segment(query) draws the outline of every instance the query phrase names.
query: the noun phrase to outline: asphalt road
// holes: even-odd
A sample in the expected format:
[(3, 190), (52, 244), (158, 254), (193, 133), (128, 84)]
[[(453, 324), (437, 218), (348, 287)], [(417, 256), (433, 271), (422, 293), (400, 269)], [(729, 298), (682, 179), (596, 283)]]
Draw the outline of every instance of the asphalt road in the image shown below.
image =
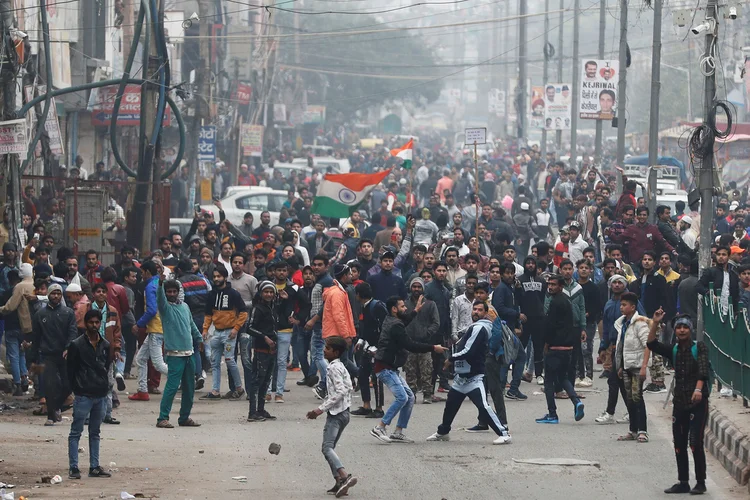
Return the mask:
[[(539, 425), (533, 421), (547, 410), (538, 386), (524, 383), (520, 388), (529, 395), (529, 401), (507, 401), (513, 444), (493, 447), (493, 433), (470, 434), (458, 429), (475, 424), (476, 410), (467, 398), (455, 421), (450, 442), (425, 443), (424, 439), (436, 430), (442, 414), (442, 404), (416, 405), (407, 434), (417, 442), (413, 444), (383, 444), (368, 434), (375, 420), (353, 417), (337, 449), (345, 467), (359, 478), (359, 484), (351, 490), (348, 498), (429, 500), (493, 498), (516, 499), (651, 499), (668, 497), (661, 492), (677, 479), (672, 448), (669, 409), (662, 410), (663, 395), (647, 395), (650, 443), (617, 442), (616, 437), (626, 431), (626, 425), (596, 425), (593, 420), (605, 407), (606, 385), (597, 378), (593, 392), (585, 393), (586, 417), (579, 423), (574, 422), (570, 401), (560, 401), (560, 425)], [(310, 390), (293, 384), (300, 376), (290, 373), (291, 389), (284, 404), (270, 404), (268, 410), (279, 418), (275, 422), (247, 423), (247, 402), (196, 402), (192, 417), (204, 425), (200, 428), (156, 429), (159, 396), (148, 402), (130, 402), (123, 396), (123, 405), (114, 413), (123, 425), (103, 427), (101, 446), (101, 465), (116, 462), (112, 479), (67, 480), (67, 438), (69, 419), (54, 428), (43, 427), (43, 417), (32, 417), (29, 410), (0, 414), (3, 441), (0, 447), (0, 480), (16, 484), (16, 497), (68, 499), (120, 498), (121, 491), (162, 499), (303, 499), (328, 498), (324, 492), (333, 484), (329, 470), (320, 450), (324, 417), (309, 422), (304, 415), (317, 404)], [(746, 498), (746, 494), (709, 455), (708, 499)], [(580, 459), (598, 462), (600, 467), (528, 465), (513, 460), (534, 458)], [(64, 483), (55, 486), (35, 484), (42, 475), (61, 474)], [(269, 455), (268, 448), (272, 441), (281, 445), (280, 455)], [(88, 462), (87, 452), (81, 454), (82, 469)], [(231, 479), (246, 475), (247, 483)], [(177, 401), (171, 417), (176, 423)], [(353, 398), (353, 408), (359, 404), (359, 398)], [(618, 417), (625, 411), (620, 402)]]

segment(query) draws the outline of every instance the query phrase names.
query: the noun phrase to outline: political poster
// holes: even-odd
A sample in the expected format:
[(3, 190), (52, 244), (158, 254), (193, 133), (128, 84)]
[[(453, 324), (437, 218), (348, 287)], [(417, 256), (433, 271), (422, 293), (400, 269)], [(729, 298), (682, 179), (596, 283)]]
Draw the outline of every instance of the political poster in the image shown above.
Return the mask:
[(242, 156), (253, 157), (258, 157), (262, 156), (262, 148), (264, 127), (261, 125), (241, 124), (241, 138)]
[(579, 112), (579, 118), (584, 119), (609, 120), (614, 119), (617, 99), (617, 85), (619, 77), (619, 60), (605, 60), (583, 59), (581, 66), (581, 80)]
[(539, 129), (544, 128), (545, 116), (545, 102), (543, 96), (544, 87), (540, 86), (531, 86), (530, 101), (530, 119), (529, 126), (533, 129)]
[(571, 106), (572, 104), (571, 85), (566, 83), (547, 83), (544, 88), (544, 128), (547, 130), (570, 130), (571, 126)]

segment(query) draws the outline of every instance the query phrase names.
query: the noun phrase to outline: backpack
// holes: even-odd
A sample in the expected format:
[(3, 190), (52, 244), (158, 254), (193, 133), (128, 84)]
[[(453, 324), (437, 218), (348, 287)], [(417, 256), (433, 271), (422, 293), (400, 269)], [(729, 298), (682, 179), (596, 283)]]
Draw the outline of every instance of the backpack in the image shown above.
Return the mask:
[[(709, 394), (710, 396), (714, 383), (715, 373), (709, 360), (709, 372), (707, 385)], [(694, 341), (691, 347), (691, 353), (694, 360), (698, 361), (698, 355), (697, 342)], [(672, 351), (672, 359), (673, 365), (676, 364), (676, 357), (678, 350), (678, 345), (674, 344)]]
[(503, 363), (507, 366), (513, 363), (517, 356), (522, 344), (513, 331), (509, 328), (505, 322), (498, 318), (493, 322), (491, 336), (500, 335), (502, 336), (503, 351)]

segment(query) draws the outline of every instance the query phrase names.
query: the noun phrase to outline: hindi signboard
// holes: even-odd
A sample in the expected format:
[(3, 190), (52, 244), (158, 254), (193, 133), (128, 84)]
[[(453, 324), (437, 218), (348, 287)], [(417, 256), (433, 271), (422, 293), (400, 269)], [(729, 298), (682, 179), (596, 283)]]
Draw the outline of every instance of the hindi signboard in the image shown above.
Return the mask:
[(580, 99), (578, 114), (581, 119), (612, 120), (615, 115), (615, 107), (617, 100), (617, 88), (619, 76), (619, 60), (597, 60), (590, 59), (582, 61)]
[(199, 135), (198, 148), (198, 161), (210, 161), (212, 162), (216, 161), (216, 126), (210, 125), (212, 126), (201, 126)]
[[(49, 147), (51, 152), (57, 156), (61, 156), (64, 154), (64, 150), (61, 132), (59, 124), (56, 105), (55, 98), (51, 96), (50, 101), (50, 106), (47, 118), (46, 117), (45, 127), (49, 140)], [(46, 85), (41, 85), (39, 88), (39, 95), (45, 94), (47, 89)]]
[(260, 125), (242, 124), (241, 129), (241, 138), (242, 156), (262, 157), (262, 153), (263, 131), (264, 127)]
[(571, 107), (572, 103), (571, 88), (571, 84), (561, 83), (548, 83), (544, 89), (544, 98), (545, 110), (544, 120), (545, 118), (544, 128), (548, 130), (570, 130), (571, 124)]
[(465, 145), (482, 144), (486, 144), (486, 128), (469, 128), (465, 129)]
[(7, 120), (0, 122), (0, 154), (19, 154), (26, 155), (29, 142), (27, 131), (27, 124), (26, 119)]

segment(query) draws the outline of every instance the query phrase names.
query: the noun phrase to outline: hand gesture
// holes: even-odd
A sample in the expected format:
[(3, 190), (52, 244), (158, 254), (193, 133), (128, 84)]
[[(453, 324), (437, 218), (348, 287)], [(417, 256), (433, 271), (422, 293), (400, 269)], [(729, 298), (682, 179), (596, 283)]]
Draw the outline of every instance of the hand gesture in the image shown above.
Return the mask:
[(412, 217), (407, 222), (407, 231), (411, 232), (415, 226), (416, 224), (416, 219)]
[(214, 205), (221, 210), (222, 210), (222, 205), (220, 200), (214, 200)]
[(269, 348), (273, 349), (275, 346), (275, 342), (267, 336), (265, 336), (264, 339)]
[(581, 333), (581, 341), (584, 342), (587, 340), (587, 336), (585, 330), (582, 330)]
[(306, 417), (309, 419), (315, 419), (321, 414), (322, 414), (321, 410), (317, 408), (308, 412), (307, 411)]
[(655, 310), (653, 317), (653, 321), (657, 323), (661, 323), (665, 315), (665, 314), (664, 310), (660, 307), (656, 312)]
[(286, 300), (288, 298), (288, 294), (287, 294), (286, 290), (282, 290), (279, 292), (279, 296), (282, 300)]
[(415, 312), (417, 312), (418, 313), (420, 311), (424, 304), (424, 297), (425, 296), (421, 295), (420, 296), (415, 307)]
[(433, 350), (435, 353), (442, 354), (446, 351), (446, 348), (441, 345), (434, 345), (433, 348)]
[(694, 404), (700, 403), (702, 400), (702, 391), (696, 389), (693, 393), (691, 398), (691, 402)]
[(310, 320), (305, 324), (304, 329), (307, 330), (312, 330), (314, 326), (314, 321)]
[(527, 316), (525, 314), (521, 313), (519, 318), (520, 318), (521, 323), (523, 323), (527, 322)]

